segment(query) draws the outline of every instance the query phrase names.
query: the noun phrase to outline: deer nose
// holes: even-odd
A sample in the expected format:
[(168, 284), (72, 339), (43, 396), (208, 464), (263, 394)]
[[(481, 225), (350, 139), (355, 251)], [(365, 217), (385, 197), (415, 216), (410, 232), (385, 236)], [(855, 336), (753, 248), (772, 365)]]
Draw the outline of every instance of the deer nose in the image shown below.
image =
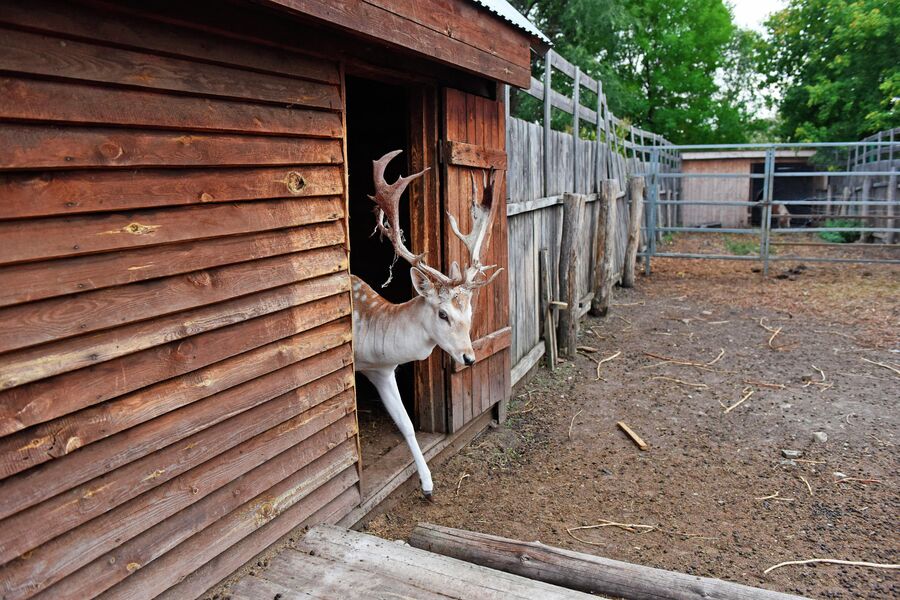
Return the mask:
[(466, 354), (464, 354), (463, 357), (463, 361), (466, 366), (470, 366), (475, 364), (475, 360), (474, 356)]

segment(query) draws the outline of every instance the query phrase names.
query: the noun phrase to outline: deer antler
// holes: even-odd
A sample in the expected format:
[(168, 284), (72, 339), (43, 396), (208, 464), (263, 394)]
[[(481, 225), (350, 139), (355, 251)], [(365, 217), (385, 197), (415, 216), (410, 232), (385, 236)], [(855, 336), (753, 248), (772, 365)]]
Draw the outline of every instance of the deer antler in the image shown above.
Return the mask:
[(483, 196), (480, 202), (478, 198), (478, 192), (475, 177), (471, 175), (472, 187), (472, 203), (470, 208), (472, 219), (472, 226), (470, 232), (464, 235), (460, 230), (456, 218), (448, 212), (451, 228), (454, 234), (463, 242), (469, 253), (471, 264), (466, 267), (463, 285), (470, 288), (477, 288), (489, 284), (502, 272), (502, 268), (496, 271), (489, 277), (479, 280), (478, 277), (484, 275), (487, 271), (496, 267), (496, 265), (481, 265), (480, 256), (482, 248), (489, 232), (494, 210), (494, 185), (496, 171), (492, 168), (487, 178), (483, 177)]
[(386, 154), (379, 159), (373, 161), (373, 176), (375, 187), (375, 195), (368, 197), (376, 203), (376, 227), (381, 235), (388, 238), (392, 243), (395, 254), (433, 278), (437, 282), (448, 284), (454, 283), (451, 279), (439, 271), (427, 265), (424, 259), (424, 254), (418, 255), (411, 252), (406, 246), (403, 239), (403, 233), (399, 224), (399, 203), (401, 196), (411, 181), (420, 177), (429, 170), (429, 166), (417, 173), (405, 177), (401, 176), (392, 184), (388, 184), (384, 178), (385, 168), (391, 160), (403, 151), (396, 150)]

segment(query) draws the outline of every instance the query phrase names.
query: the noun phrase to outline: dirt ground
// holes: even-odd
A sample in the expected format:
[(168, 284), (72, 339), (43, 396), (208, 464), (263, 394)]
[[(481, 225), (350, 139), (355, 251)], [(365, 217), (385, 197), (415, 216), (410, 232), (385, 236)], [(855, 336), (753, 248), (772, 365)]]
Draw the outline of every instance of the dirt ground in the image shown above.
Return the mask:
[[(900, 452), (899, 375), (882, 364), (900, 368), (900, 271), (895, 267), (776, 264), (768, 281), (752, 271), (757, 263), (655, 260), (653, 277), (640, 277), (634, 290), (617, 290), (609, 317), (583, 320), (580, 344), (591, 348), (551, 373), (543, 366), (532, 379), (515, 390), (507, 423), (482, 435), (434, 471), (437, 501), (430, 505), (412, 491), (367, 525), (368, 531), (387, 538), (406, 538), (420, 520), (544, 543), (621, 560), (819, 598), (900, 598), (900, 572), (836, 565), (788, 566), (764, 575), (763, 570), (784, 560), (834, 558), (882, 563), (900, 563), (900, 497), (897, 492)], [(651, 447), (643, 453), (615, 425), (624, 419)], [(609, 526), (567, 532), (568, 528), (601, 524), (604, 520), (644, 526), (625, 529)], [(783, 449), (802, 452), (800, 460), (785, 459)], [(618, 354), (598, 367), (596, 361)], [(820, 431), (828, 441), (813, 438)]]

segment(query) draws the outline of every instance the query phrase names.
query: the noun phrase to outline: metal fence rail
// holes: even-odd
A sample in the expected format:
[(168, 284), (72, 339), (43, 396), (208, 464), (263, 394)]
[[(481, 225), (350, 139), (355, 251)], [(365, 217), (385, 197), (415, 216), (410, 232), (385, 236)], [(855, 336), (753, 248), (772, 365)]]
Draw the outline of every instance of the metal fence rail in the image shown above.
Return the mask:
[[(900, 219), (898, 215), (897, 172), (900, 161), (900, 141), (895, 138), (896, 131), (889, 131), (858, 142), (828, 142), (822, 143), (669, 145), (665, 148), (668, 153), (699, 150), (718, 151), (751, 150), (764, 151), (761, 172), (665, 172), (660, 167), (660, 147), (649, 146), (643, 149), (650, 154), (645, 172), (637, 174), (645, 177), (647, 182), (646, 216), (643, 229), (646, 241), (642, 256), (649, 274), (653, 258), (674, 258), (761, 261), (763, 273), (767, 275), (770, 261), (795, 261), (852, 263), (900, 264)], [(744, 255), (662, 251), (658, 246), (662, 236), (677, 233), (731, 234), (752, 236), (758, 243), (758, 251)], [(674, 200), (661, 198), (660, 189), (673, 179), (682, 183), (693, 178), (715, 180), (745, 179), (748, 183), (746, 200), (689, 197), (688, 191), (682, 188), (682, 197)], [(675, 207), (674, 214), (680, 215), (684, 206), (718, 206), (730, 210), (746, 210), (747, 226), (712, 226), (685, 223), (678, 219), (666, 225), (658, 225), (662, 207)], [(850, 248), (862, 251), (858, 257), (834, 256), (805, 256), (777, 253), (772, 247)], [(789, 179), (805, 178), (822, 183), (817, 192), (827, 191), (823, 197), (819, 194), (797, 199), (779, 191)], [(860, 242), (855, 244), (808, 240), (807, 234), (826, 233), (858, 233)], [(795, 157), (805, 150), (808, 160), (795, 171), (778, 164), (775, 156), (783, 156), (784, 151), (792, 151)]]

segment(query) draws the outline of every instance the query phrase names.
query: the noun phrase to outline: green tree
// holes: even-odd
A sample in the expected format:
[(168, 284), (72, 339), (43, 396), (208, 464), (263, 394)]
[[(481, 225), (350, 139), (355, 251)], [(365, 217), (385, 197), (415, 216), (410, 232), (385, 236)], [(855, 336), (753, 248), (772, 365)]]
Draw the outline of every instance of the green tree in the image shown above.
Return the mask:
[(603, 82), (611, 110), (617, 115), (643, 128), (663, 135), (675, 143), (738, 142), (747, 138), (750, 116), (746, 91), (752, 89), (750, 82), (733, 79), (723, 83), (723, 70), (728, 64), (744, 66), (751, 65), (757, 42), (735, 28), (729, 10), (722, 0), (518, 0), (515, 4), (553, 40), (556, 51), (589, 74)]
[(766, 24), (770, 34), (765, 64), (771, 82), (781, 93), (780, 112), (784, 138), (800, 141), (832, 141), (855, 140), (883, 129), (900, 126), (900, 3), (895, 0), (791, 0), (787, 8), (773, 15)]

